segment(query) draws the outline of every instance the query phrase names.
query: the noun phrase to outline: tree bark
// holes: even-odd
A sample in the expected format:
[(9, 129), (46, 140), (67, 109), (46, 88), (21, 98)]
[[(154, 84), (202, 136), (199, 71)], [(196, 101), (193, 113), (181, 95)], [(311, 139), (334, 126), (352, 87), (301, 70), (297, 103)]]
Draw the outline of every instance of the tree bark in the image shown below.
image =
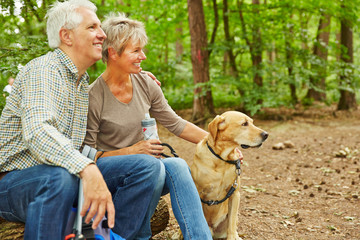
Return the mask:
[(311, 76), (310, 81), (311, 86), (316, 86), (314, 87), (310, 87), (307, 94), (307, 98), (309, 98), (318, 101), (324, 101), (326, 98), (325, 88), (326, 68), (326, 64), (323, 64), (327, 61), (328, 53), (327, 47), (328, 47), (330, 31), (329, 29), (331, 18), (329, 14), (322, 13), (321, 17), (319, 22), (317, 35), (316, 37), (316, 41), (314, 45), (313, 54), (325, 62), (322, 64), (312, 64), (311, 68), (315, 73), (315, 77)]
[[(211, 45), (215, 43), (215, 41), (217, 30), (219, 23), (219, 17), (217, 4), (216, 0), (213, 0), (213, 4), (214, 18), (214, 23), (213, 30), (211, 35), (210, 44)], [(213, 49), (209, 49), (208, 51), (209, 52), (208, 54), (209, 59), (212, 51), (212, 50)]]
[[(260, 26), (254, 20), (252, 31), (252, 42), (248, 37), (246, 24), (244, 19), (242, 10), (243, 0), (237, 0), (237, 4), (238, 6), (241, 25), (242, 32), (242, 36), (244, 39), (250, 50), (251, 59), (254, 73), (253, 82), (261, 89), (263, 85), (263, 79), (260, 73), (262, 69), (262, 42)], [(253, 15), (255, 19), (259, 14), (258, 7), (260, 4), (260, 0), (252, 0), (253, 8)], [(263, 100), (258, 98), (257, 104), (262, 104)]]
[(184, 49), (182, 41), (183, 31), (182, 22), (180, 22), (178, 27), (176, 29), (177, 40), (176, 41), (176, 59), (179, 64), (180, 62), (181, 64), (182, 60)]
[(210, 79), (209, 74), (209, 54), (207, 42), (207, 37), (203, 7), (202, 0), (188, 0), (188, 4), (189, 24), (191, 39), (191, 57), (193, 69), (194, 85), (195, 85), (194, 94), (193, 108), (192, 121), (197, 122), (201, 122), (207, 118), (207, 117), (215, 114), (213, 103), (212, 95), (210, 86), (208, 84)]
[[(350, 74), (348, 70), (345, 75), (345, 69), (349, 70), (349, 66), (346, 66), (346, 63), (353, 63), (353, 34), (351, 26), (351, 22), (343, 18), (341, 21), (341, 60), (344, 64), (344, 69), (340, 76), (340, 97), (339, 102), (337, 108), (339, 110), (344, 110), (357, 109), (357, 106), (355, 92), (347, 90), (345, 89), (351, 88), (353, 79), (353, 69), (351, 69)], [(342, 7), (345, 8), (345, 6), (343, 3)]]
[[(298, 99), (296, 93), (295, 77), (293, 73), (293, 67), (294, 63), (293, 54), (293, 48), (292, 50), (291, 42), (293, 42), (293, 28), (290, 24), (290, 27), (285, 27), (285, 47), (286, 59), (288, 71), (288, 76), (290, 80), (289, 82), (289, 86), (291, 95), (291, 101), (294, 106), (298, 103)], [(292, 19), (292, 15), (291, 14), (290, 19)], [(286, 26), (286, 24), (283, 25)]]
[(26, 226), (22, 223), (12, 222), (8, 222), (5, 220), (1, 218), (0, 219), (0, 239), (5, 240), (22, 240), (24, 235), (24, 226)]
[[(262, 68), (262, 42), (260, 26), (256, 23), (254, 23), (254, 26), (252, 31), (253, 37), (252, 58), (252, 63), (255, 70), (254, 83), (261, 87), (263, 86), (263, 79), (260, 73)], [(258, 12), (257, 8), (260, 4), (260, 0), (252, 0), (252, 4), (254, 5), (254, 16), (260, 15), (259, 14), (259, 10)], [(261, 99), (260, 102), (262, 102)]]
[(231, 71), (231, 75), (236, 78), (238, 78), (238, 70), (236, 66), (235, 56), (233, 52), (233, 47), (232, 47), (234, 43), (234, 38), (230, 35), (229, 24), (229, 17), (228, 2), (227, 0), (223, 0), (223, 17), (224, 27), (224, 31), (227, 47), (226, 53), (228, 57), (229, 62)]

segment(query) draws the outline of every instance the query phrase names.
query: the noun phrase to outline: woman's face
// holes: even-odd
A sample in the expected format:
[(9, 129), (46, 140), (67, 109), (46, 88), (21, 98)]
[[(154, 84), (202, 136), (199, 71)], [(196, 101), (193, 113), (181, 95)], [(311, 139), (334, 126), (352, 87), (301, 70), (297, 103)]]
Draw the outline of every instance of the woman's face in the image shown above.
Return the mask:
[(117, 63), (121, 69), (125, 72), (130, 73), (137, 73), (141, 71), (142, 69), (140, 65), (142, 61), (146, 59), (146, 57), (143, 51), (143, 47), (142, 45), (141, 47), (139, 43), (135, 43), (132, 41), (130, 41), (124, 50), (118, 58)]

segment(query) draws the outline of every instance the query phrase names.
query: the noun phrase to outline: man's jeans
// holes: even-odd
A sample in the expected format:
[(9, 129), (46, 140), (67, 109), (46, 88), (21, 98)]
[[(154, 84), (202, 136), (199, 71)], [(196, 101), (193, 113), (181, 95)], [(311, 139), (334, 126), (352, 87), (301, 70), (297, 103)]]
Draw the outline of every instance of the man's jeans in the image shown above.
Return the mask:
[(115, 224), (113, 231), (127, 240), (134, 239), (143, 223), (145, 215), (153, 195), (154, 190), (157, 183), (161, 168), (161, 162), (157, 159), (149, 155), (142, 155), (125, 155), (100, 158), (97, 162), (98, 167), (102, 173), (110, 191), (113, 197), (116, 212), (115, 215)]
[[(19, 171), (11, 171), (4, 178), (0, 180), (0, 216), (9, 221), (15, 221), (26, 222), (24, 240), (42, 239), (63, 240), (65, 228), (73, 205), (77, 197), (78, 191), (78, 178), (61, 167), (54, 167), (46, 165), (39, 165)], [(101, 158), (98, 162), (98, 166), (104, 177), (109, 189), (112, 194), (116, 212), (115, 226), (113, 231), (126, 239), (132, 239), (139, 230), (142, 223), (156, 185), (161, 167), (159, 160), (153, 157), (146, 155), (125, 155), (127, 156), (107, 157)]]
[(142, 240), (149, 239), (151, 236), (150, 223), (150, 219), (155, 210), (161, 194), (162, 196), (170, 192), (171, 204), (174, 215), (179, 225), (185, 240), (211, 240), (212, 236), (203, 213), (201, 201), (191, 175), (190, 170), (186, 162), (180, 158), (166, 158), (161, 161), (163, 162), (165, 169), (165, 173), (161, 173), (159, 181), (163, 186), (158, 185), (154, 192), (154, 194), (145, 218), (145, 221), (139, 233), (135, 239)]
[(0, 216), (9, 221), (26, 222), (24, 240), (51, 239), (64, 240), (64, 232), (75, 198), (76, 200), (78, 189), (78, 178), (63, 168), (46, 165), (39, 165), (19, 171), (18, 170), (9, 172), (0, 182)]

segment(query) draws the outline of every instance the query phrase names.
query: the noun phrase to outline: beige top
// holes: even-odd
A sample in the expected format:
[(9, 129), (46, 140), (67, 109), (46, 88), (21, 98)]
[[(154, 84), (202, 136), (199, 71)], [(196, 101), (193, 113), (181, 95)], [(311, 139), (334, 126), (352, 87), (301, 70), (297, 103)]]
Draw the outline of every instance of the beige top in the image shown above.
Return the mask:
[(131, 74), (131, 79), (133, 86), (133, 95), (131, 101), (128, 103), (121, 102), (114, 96), (101, 76), (90, 86), (89, 97), (89, 107), (87, 128), (87, 132), (84, 143), (96, 148), (106, 151), (115, 150), (128, 147), (144, 139), (142, 132), (141, 120), (145, 118), (145, 113), (150, 113), (150, 116), (154, 118), (171, 132), (178, 136), (181, 134), (185, 127), (186, 121), (177, 115), (168, 104), (160, 87), (149, 77), (144, 72), (136, 74)]

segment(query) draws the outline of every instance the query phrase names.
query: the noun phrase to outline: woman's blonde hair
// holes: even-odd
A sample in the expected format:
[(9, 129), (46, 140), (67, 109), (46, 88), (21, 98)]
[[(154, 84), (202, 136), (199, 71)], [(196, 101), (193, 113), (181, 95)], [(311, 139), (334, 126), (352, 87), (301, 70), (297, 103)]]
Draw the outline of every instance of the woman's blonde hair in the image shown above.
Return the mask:
[(108, 15), (105, 20), (102, 24), (102, 28), (105, 33), (107, 37), (104, 41), (102, 49), (102, 60), (104, 63), (108, 61), (108, 48), (111, 47), (120, 55), (124, 50), (129, 42), (132, 41), (138, 43), (142, 46), (146, 45), (148, 38), (146, 34), (145, 28), (143, 23), (138, 21), (127, 18), (124, 13), (113, 13)]

